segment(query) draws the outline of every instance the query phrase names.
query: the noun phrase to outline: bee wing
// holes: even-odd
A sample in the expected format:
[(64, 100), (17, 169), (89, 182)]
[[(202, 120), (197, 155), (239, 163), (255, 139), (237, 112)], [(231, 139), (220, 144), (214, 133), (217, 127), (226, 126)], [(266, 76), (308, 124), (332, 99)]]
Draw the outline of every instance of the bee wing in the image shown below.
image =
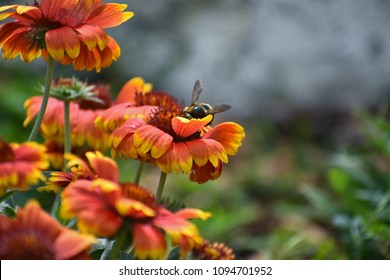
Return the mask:
[(192, 98), (191, 105), (195, 105), (199, 98), (203, 89), (202, 86), (202, 84), (200, 80), (197, 80), (194, 85), (192, 94)]
[(207, 111), (208, 114), (213, 114), (220, 113), (226, 111), (232, 107), (230, 104), (222, 103), (224, 104), (219, 104)]

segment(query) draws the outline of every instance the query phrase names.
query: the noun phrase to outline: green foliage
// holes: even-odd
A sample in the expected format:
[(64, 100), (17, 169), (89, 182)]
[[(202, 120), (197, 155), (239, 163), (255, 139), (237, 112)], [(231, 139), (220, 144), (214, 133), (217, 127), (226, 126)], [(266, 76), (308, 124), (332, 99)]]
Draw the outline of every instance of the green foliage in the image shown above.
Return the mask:
[(389, 160), (390, 125), (384, 116), (377, 116), (361, 115), (362, 128), (367, 143), (354, 153), (337, 155), (332, 162), (328, 175), (328, 182), (337, 198), (335, 205), (338, 210), (332, 217), (333, 223), (339, 233), (339, 242), (345, 246), (348, 258), (355, 259), (381, 259), (390, 257), (390, 209)]

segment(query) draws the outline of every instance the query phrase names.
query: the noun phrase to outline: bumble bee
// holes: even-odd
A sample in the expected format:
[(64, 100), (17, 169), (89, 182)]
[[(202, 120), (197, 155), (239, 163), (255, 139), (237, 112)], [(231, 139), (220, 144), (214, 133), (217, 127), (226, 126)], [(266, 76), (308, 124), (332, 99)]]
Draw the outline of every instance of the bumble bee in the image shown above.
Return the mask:
[[(214, 114), (223, 112), (231, 108), (231, 105), (225, 103), (219, 104), (214, 107), (213, 108), (210, 104), (204, 103), (197, 103), (202, 91), (203, 90), (202, 85), (200, 80), (197, 80), (194, 85), (193, 91), (192, 94), (192, 98), (191, 105), (184, 108), (183, 112), (185, 118), (190, 119), (194, 118), (199, 119), (203, 118), (211, 114), (214, 119)], [(212, 119), (209, 124), (210, 125), (213, 119)]]

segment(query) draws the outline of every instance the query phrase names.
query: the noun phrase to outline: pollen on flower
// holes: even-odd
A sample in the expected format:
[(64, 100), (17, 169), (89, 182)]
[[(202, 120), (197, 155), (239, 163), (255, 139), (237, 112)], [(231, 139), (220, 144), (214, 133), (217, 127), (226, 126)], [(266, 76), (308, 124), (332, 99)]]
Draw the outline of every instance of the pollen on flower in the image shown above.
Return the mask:
[(137, 106), (150, 105), (157, 106), (158, 108), (152, 111), (149, 117), (147, 122), (148, 124), (156, 127), (174, 137), (176, 136), (171, 124), (174, 117), (181, 116), (183, 115), (183, 110), (184, 106), (178, 103), (178, 101), (167, 93), (160, 91), (155, 91), (144, 94), (142, 93), (136, 94), (136, 98), (135, 98)]
[(165, 108), (169, 108), (182, 110), (184, 105), (180, 105), (176, 99), (168, 94), (162, 91), (152, 91), (150, 92), (136, 92), (135, 95), (135, 105), (138, 106), (150, 105)]

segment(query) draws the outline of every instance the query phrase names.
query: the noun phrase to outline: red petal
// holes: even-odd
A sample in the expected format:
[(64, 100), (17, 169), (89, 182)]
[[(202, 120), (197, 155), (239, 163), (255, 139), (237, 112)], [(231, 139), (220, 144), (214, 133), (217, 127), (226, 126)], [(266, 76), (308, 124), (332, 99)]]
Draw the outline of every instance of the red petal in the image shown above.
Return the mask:
[(62, 260), (71, 259), (75, 257), (84, 251), (87, 251), (91, 246), (94, 238), (90, 237), (84, 236), (74, 231), (69, 230), (65, 230), (56, 240), (54, 246), (55, 251), (57, 260)]
[(78, 25), (86, 20), (93, 10), (102, 5), (102, 0), (64, 0), (60, 1), (46, 0), (41, 0), (41, 9), (46, 18), (54, 22), (58, 21), (64, 25), (73, 27)]

